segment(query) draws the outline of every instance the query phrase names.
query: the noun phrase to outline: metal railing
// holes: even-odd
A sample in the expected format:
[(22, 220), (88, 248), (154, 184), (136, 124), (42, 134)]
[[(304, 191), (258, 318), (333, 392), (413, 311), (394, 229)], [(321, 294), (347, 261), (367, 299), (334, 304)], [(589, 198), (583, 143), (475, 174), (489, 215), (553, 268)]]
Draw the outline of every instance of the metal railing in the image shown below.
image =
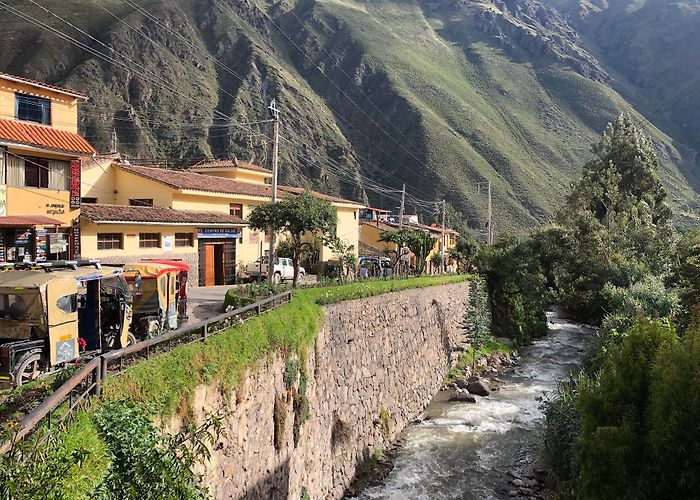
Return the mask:
[[(241, 323), (244, 315), (257, 316), (290, 301), (292, 294), (291, 290), (255, 302), (232, 311), (223, 313), (203, 321), (185, 325), (177, 329), (118, 350), (111, 351), (94, 358), (85, 365), (36, 408), (24, 417), (18, 424), (11, 438), (0, 445), (0, 454), (5, 454), (19, 441), (26, 437), (45, 420), (47, 431), (39, 440), (45, 440), (53, 428), (70, 418), (76, 408), (92, 395), (99, 395), (102, 382), (108, 378), (111, 369), (117, 364), (117, 375), (124, 366), (124, 360), (140, 356), (147, 358), (155, 352), (165, 352), (188, 341), (204, 341), (210, 336)], [(52, 420), (53, 414), (67, 402), (67, 406), (56, 422)]]

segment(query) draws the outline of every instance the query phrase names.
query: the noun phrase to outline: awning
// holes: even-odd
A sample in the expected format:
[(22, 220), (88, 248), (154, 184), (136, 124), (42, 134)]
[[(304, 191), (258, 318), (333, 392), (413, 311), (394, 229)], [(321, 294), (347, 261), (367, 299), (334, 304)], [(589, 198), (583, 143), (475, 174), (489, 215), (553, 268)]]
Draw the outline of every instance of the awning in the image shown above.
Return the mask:
[(0, 216), (0, 227), (15, 227), (34, 226), (55, 225), (59, 226), (63, 224), (61, 221), (48, 217), (39, 215), (18, 215), (16, 216)]

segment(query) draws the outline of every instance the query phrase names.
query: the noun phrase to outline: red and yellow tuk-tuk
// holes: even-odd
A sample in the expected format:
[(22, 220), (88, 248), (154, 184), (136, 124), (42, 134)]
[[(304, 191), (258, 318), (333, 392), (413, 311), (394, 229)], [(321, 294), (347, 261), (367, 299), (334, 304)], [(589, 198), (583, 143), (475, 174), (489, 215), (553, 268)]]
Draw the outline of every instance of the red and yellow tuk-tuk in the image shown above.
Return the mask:
[(176, 329), (182, 317), (180, 302), (186, 303), (186, 281), (182, 283), (182, 274), (190, 269), (187, 265), (179, 261), (146, 261), (135, 263), (129, 263), (124, 266), (124, 275), (131, 288), (133, 299), (133, 319), (131, 327), (131, 331), (138, 341), (158, 335), (165, 331)]

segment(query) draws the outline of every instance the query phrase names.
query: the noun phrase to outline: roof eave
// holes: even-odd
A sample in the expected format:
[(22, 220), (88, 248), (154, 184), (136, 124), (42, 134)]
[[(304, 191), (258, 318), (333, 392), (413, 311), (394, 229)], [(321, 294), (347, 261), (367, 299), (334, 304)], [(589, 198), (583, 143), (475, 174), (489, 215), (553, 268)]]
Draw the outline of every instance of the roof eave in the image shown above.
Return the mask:
[(13, 82), (31, 86), (52, 92), (70, 96), (79, 99), (86, 101), (90, 99), (88, 95), (75, 91), (69, 89), (59, 88), (53, 88), (47, 85), (43, 85), (39, 83), (31, 82), (27, 81), (26, 79), (15, 77), (11, 75), (3, 74), (0, 78), (11, 81)]
[(83, 157), (86, 155), (90, 155), (96, 154), (96, 151), (89, 152), (87, 151), (74, 151), (48, 147), (41, 145), (11, 141), (6, 139), (0, 138), (0, 146), (12, 147), (29, 150), (35, 152), (47, 152), (57, 154), (63, 154), (68, 156)]

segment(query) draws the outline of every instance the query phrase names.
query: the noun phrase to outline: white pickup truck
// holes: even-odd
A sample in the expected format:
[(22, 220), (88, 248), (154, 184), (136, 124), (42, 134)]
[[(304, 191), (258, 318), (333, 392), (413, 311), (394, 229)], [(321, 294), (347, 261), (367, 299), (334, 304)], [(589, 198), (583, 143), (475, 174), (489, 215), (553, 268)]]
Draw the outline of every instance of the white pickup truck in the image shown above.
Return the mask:
[[(283, 281), (289, 281), (293, 280), (294, 274), (294, 268), (292, 259), (288, 258), (276, 258), (272, 278), (273, 283), (279, 283)], [(244, 277), (250, 279), (255, 280), (259, 277), (266, 280), (268, 276), (268, 263), (269, 259), (265, 256), (258, 259), (254, 262), (249, 263), (246, 267)], [(299, 278), (303, 279), (306, 270), (300, 266), (299, 269)]]

